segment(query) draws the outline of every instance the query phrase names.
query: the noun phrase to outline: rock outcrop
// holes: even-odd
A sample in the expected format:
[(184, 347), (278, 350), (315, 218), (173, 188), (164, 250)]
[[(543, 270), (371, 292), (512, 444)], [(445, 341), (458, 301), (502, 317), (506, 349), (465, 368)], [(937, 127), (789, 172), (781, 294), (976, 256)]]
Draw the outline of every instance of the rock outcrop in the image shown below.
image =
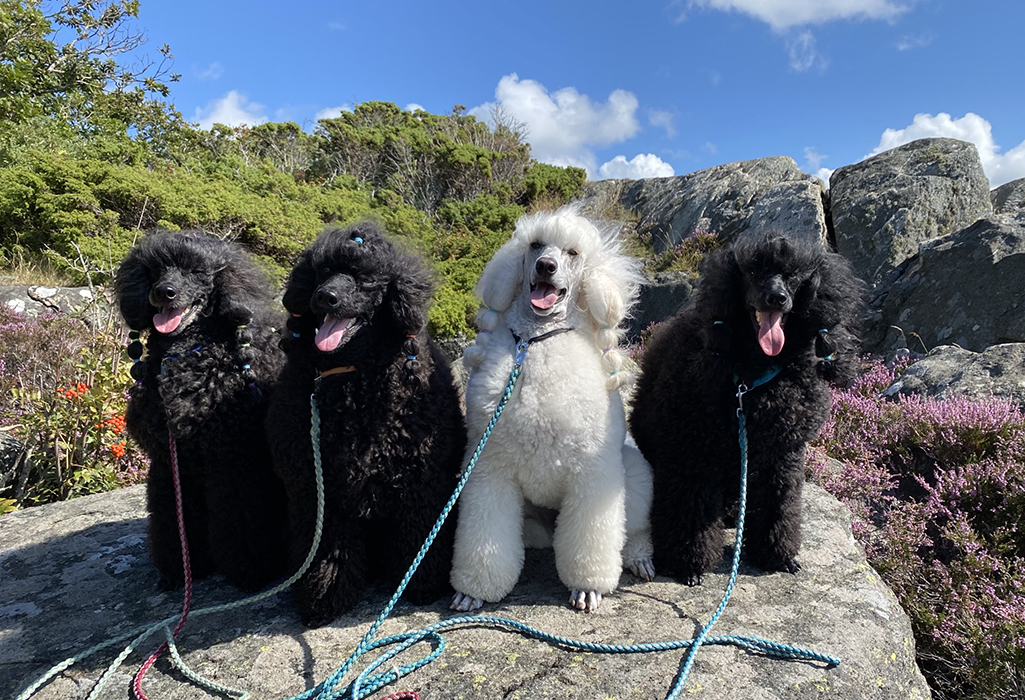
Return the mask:
[(993, 190), (990, 196), (993, 208), (994, 214), (1005, 214), (1013, 217), (1025, 223), (1025, 177), (1005, 184)]
[(824, 189), (820, 181), (802, 172), (791, 157), (778, 156), (721, 165), (676, 177), (629, 181), (619, 180), (588, 183), (581, 196), (587, 213), (601, 215), (621, 209), (637, 217), (637, 230), (651, 233), (651, 242), (658, 253), (672, 247), (697, 231), (713, 232), (729, 240), (748, 229), (770, 227), (826, 241), (827, 233), (823, 197)]
[[(914, 661), (914, 643), (907, 616), (867, 562), (850, 532), (848, 510), (818, 487), (808, 485), (804, 509), (803, 570), (795, 574), (766, 574), (743, 566), (732, 600), (713, 633), (752, 635), (836, 655), (843, 663), (832, 669), (817, 663), (778, 661), (730, 646), (701, 649), (686, 689), (706, 698), (820, 698), (823, 694), (851, 700), (929, 698), (930, 692)], [(5, 515), (0, 530), (0, 697), (13, 697), (53, 664), (104, 639), (177, 613), (180, 593), (160, 593), (145, 548), (144, 492), (140, 486)], [(477, 628), (447, 631), (447, 646), (441, 658), (388, 688), (417, 690), (425, 700), (448, 698), (657, 698), (665, 696), (678, 670), (682, 651), (639, 655), (599, 655), (563, 649), (514, 634)], [(304, 630), (287, 594), (238, 610), (189, 619), (178, 645), (189, 666), (221, 683), (253, 691), (256, 697), (286, 697), (310, 688), (340, 666), (391, 593), (373, 589), (352, 613), (321, 629)], [(624, 573), (622, 585), (594, 615), (569, 610), (566, 591), (556, 577), (551, 551), (531, 551), (520, 583), (506, 600), (483, 610), (559, 634), (592, 642), (638, 642), (692, 637), (718, 604), (726, 581), (726, 564), (692, 589), (661, 577), (651, 584)], [(82, 698), (118, 651), (109, 649), (67, 671), (37, 693), (38, 700)], [(420, 609), (401, 602), (382, 630), (385, 635), (418, 628), (453, 615), (442, 601)], [(145, 682), (148, 695), (166, 700), (208, 697), (183, 681), (164, 661), (158, 663)], [(215, 579), (197, 583), (193, 609), (234, 599), (238, 592)], [(147, 642), (114, 677), (103, 698), (124, 697), (131, 673), (159, 640)]]
[(908, 260), (899, 277), (876, 301), (877, 315), (865, 333), (865, 348), (882, 353), (905, 346), (916, 352), (925, 352), (940, 345), (954, 344), (969, 350), (980, 351), (993, 344), (1025, 341), (1025, 223), (1006, 215), (994, 215), (953, 234), (923, 243), (918, 254)]
[(872, 285), (877, 285), (892, 271), (917, 252), (919, 243), (961, 230), (991, 213), (988, 182), (974, 144), (945, 138), (919, 140), (890, 150), (856, 164), (839, 168), (830, 176), (830, 204), (837, 251), (849, 259), (860, 276)]
[(1025, 412), (1025, 343), (1009, 343), (992, 346), (978, 353), (955, 346), (943, 346), (935, 348), (922, 359), (908, 367), (896, 381), (883, 392), (885, 396), (906, 395), (927, 396), (942, 399), (958, 396), (974, 399), (1001, 398), (1015, 403)]
[(45, 313), (54, 313), (68, 315), (79, 315), (89, 323), (102, 323), (112, 312), (111, 303), (107, 296), (107, 290), (102, 288), (91, 289), (87, 287), (50, 287), (38, 285), (9, 285), (0, 287), (0, 304), (5, 306), (21, 314), (36, 316)]

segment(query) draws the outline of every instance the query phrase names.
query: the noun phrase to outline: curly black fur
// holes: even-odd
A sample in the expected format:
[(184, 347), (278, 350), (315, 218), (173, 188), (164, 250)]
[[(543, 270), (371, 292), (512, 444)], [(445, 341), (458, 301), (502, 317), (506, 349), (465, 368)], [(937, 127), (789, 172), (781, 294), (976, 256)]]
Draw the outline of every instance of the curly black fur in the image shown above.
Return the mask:
[[(749, 449), (749, 487), (744, 551), (748, 561), (765, 570), (797, 571), (805, 449), (828, 418), (830, 406), (829, 382), (845, 383), (856, 370), (857, 332), (862, 306), (862, 286), (843, 257), (824, 250), (819, 243), (771, 234), (750, 234), (730, 248), (711, 254), (703, 266), (694, 300), (657, 332), (641, 359), (642, 375), (637, 388), (630, 425), (638, 445), (654, 470), (654, 495), (651, 517), (656, 570), (693, 585), (722, 560), (722, 519), (739, 490), (740, 460), (735, 376), (749, 385), (777, 364), (780, 375), (744, 396)], [(776, 356), (769, 356), (759, 343), (755, 311), (781, 311), (785, 342)]]
[[(182, 486), (184, 511), (193, 575), (198, 578), (217, 571), (244, 590), (255, 590), (284, 573), (287, 540), (284, 489), (273, 472), (263, 427), (267, 392), (285, 358), (274, 342), (272, 295), (268, 279), (238, 247), (201, 232), (159, 232), (145, 236), (121, 262), (115, 283), (121, 313), (131, 330), (146, 332), (145, 357), (132, 368), (137, 384), (131, 389), (126, 418), (127, 429), (151, 459), (148, 481), (149, 550), (165, 588), (183, 583), (182, 560), (176, 521), (168, 435), (175, 439)], [(134, 343), (129, 352), (134, 358), (143, 349)]]
[[(305, 559), (313, 537), (315, 504), (310, 397), (315, 392), (321, 418), (321, 449), (326, 495), (326, 511), (322, 540), (311, 567), (297, 585), (295, 594), (305, 625), (324, 625), (352, 607), (367, 583), (375, 578), (396, 586), (457, 483), (467, 433), (449, 366), (426, 332), (427, 309), (433, 290), (432, 276), (417, 257), (396, 251), (375, 224), (363, 223), (347, 228), (326, 230), (302, 256), (290, 276), (283, 300), (292, 315), (282, 341), (288, 358), (267, 417), (276, 470), (287, 487), (292, 538), (291, 559), (296, 566)], [(454, 525), (445, 524), (406, 592), (415, 603), (433, 602), (447, 592)], [(317, 378), (319, 373), (342, 367), (353, 370)]]

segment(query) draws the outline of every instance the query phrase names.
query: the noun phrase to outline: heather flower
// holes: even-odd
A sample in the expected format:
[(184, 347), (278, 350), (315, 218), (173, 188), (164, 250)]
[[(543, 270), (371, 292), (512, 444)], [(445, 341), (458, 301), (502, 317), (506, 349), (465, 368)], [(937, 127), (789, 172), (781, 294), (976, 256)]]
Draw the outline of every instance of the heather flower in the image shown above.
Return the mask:
[[(1016, 405), (998, 399), (978, 400), (957, 397), (942, 401), (918, 396), (886, 400), (878, 395), (904, 367), (888, 368), (876, 361), (848, 389), (834, 392), (832, 417), (813, 446), (808, 466), (811, 476), (852, 508), (854, 534), (863, 544), (870, 561), (890, 585), (913, 621), (920, 664), (938, 698), (1011, 698), (1025, 682), (1025, 525), (1025, 417)], [(826, 456), (842, 461), (842, 468), (827, 464)]]

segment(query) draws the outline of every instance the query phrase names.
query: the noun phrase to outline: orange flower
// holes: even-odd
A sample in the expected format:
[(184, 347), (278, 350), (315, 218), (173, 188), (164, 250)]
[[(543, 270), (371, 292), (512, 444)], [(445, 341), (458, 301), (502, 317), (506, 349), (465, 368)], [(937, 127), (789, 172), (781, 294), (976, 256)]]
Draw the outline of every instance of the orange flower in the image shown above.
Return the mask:
[(121, 458), (125, 454), (126, 448), (126, 443), (123, 441), (113, 445), (111, 448), (112, 452), (116, 458)]

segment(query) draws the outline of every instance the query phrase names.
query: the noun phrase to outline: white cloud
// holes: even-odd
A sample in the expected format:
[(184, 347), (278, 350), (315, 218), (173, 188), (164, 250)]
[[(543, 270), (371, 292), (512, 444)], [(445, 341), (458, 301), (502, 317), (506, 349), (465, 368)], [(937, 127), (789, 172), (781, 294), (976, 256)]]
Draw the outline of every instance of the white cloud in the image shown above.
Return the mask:
[(422, 110), (426, 111), (423, 106), (417, 103), (410, 103), (405, 106), (405, 111), (414, 112), (417, 110)]
[(792, 27), (819, 24), (837, 20), (894, 20), (909, 9), (914, 0), (897, 1), (893, 0), (687, 0), (685, 9), (696, 8), (740, 12), (767, 23), (778, 32)]
[(220, 62), (214, 61), (208, 66), (197, 73), (197, 79), (201, 81), (211, 81), (216, 80), (222, 76), (224, 72), (224, 67)]
[(940, 113), (935, 116), (928, 114), (917, 114), (910, 125), (902, 129), (886, 129), (875, 149), (866, 158), (918, 139), (937, 137), (948, 137), (970, 142), (976, 146), (986, 175), (994, 188), (1013, 180), (1025, 177), (1025, 140), (1005, 153), (1000, 153), (1000, 146), (994, 142), (990, 123), (978, 115), (970, 112), (955, 120), (948, 113)]
[(487, 103), (470, 109), (468, 113), (488, 122), (493, 108), (497, 105), (519, 122), (526, 124), (533, 155), (537, 160), (555, 165), (583, 167), (593, 177), (597, 164), (593, 148), (621, 142), (635, 135), (641, 129), (637, 119), (638, 99), (630, 92), (619, 89), (612, 92), (605, 103), (597, 103), (570, 86), (550, 93), (542, 84), (532, 80), (520, 80), (516, 74), (509, 74), (500, 80), (495, 92), (496, 103)]
[(821, 179), (827, 188), (828, 189), (829, 185), (829, 181), (831, 176), (835, 170), (830, 168), (820, 167), (814, 174), (817, 178)]
[(269, 121), (264, 112), (264, 106), (250, 101), (236, 90), (232, 90), (221, 98), (209, 103), (204, 107), (196, 109), (193, 118), (193, 122), (198, 122), (201, 128), (208, 129), (217, 123), (235, 127), (243, 124), (252, 126)]
[(638, 179), (664, 177), (671, 177), (675, 175), (673, 167), (653, 154), (639, 154), (629, 161), (622, 155), (617, 155), (611, 160), (601, 165), (598, 172), (600, 179)]
[(798, 72), (805, 72), (817, 66), (821, 72), (828, 66), (828, 60), (817, 50), (815, 38), (811, 31), (805, 30), (789, 36), (785, 41), (791, 68)]
[(918, 35), (908, 35), (901, 38), (895, 46), (900, 51), (905, 51), (927, 47), (932, 43), (933, 37), (931, 34), (922, 34)]
[(648, 114), (649, 118), (649, 123), (653, 126), (663, 128), (670, 139), (675, 138), (677, 134), (674, 123), (675, 115), (668, 111), (664, 110), (651, 109)]
[(718, 150), (717, 145), (711, 142), (707, 142), (702, 146), (702, 150), (712, 155), (716, 154)]
[(319, 110), (314, 116), (315, 120), (328, 119), (335, 118), (341, 115), (342, 111), (352, 111), (352, 107), (347, 103), (346, 103), (339, 106), (329, 107)]
[(803, 153), (807, 166), (806, 165), (808, 171), (816, 170), (820, 168), (823, 161), (829, 156), (818, 153), (814, 147), (805, 147)]

